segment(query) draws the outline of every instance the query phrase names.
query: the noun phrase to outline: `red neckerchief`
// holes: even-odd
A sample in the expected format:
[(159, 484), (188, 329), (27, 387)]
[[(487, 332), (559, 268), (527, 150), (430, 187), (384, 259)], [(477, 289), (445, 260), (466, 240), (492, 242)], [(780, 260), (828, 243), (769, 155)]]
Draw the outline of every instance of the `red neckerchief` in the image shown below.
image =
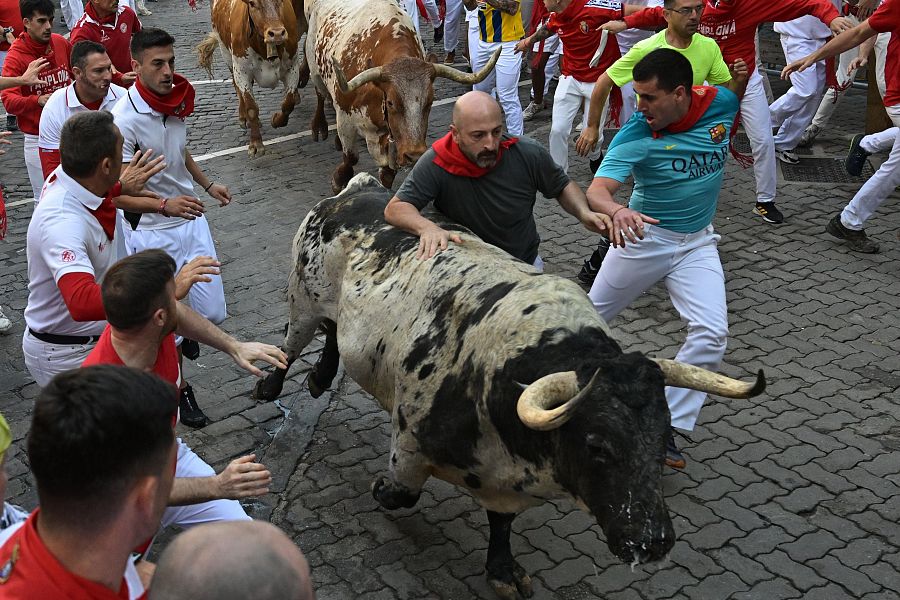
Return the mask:
[(85, 7), (84, 12), (97, 23), (101, 25), (111, 25), (115, 27), (118, 14), (118, 11), (115, 12), (105, 17), (101, 17), (97, 14), (92, 2), (88, 1)]
[(675, 134), (690, 130), (703, 115), (712, 103), (718, 92), (717, 88), (710, 86), (693, 86), (691, 90), (691, 105), (688, 111), (683, 118), (676, 122), (669, 125), (662, 130), (653, 132), (653, 138), (659, 138), (666, 134)]
[(109, 240), (114, 240), (116, 217), (116, 208), (113, 203), (112, 199), (121, 195), (121, 183), (117, 182), (109, 191), (97, 209), (88, 209), (94, 216), (100, 224)]
[(18, 38), (27, 49), (30, 55), (47, 58), (49, 62), (55, 66), (55, 60), (50, 60), (54, 53), (53, 50), (53, 44), (49, 41), (46, 43), (42, 43), (34, 41), (27, 32), (22, 32)]
[[(483, 168), (475, 164), (462, 152), (457, 144), (453, 139), (452, 133), (448, 132), (445, 136), (434, 143), (432, 147), (436, 154), (434, 163), (451, 174), (474, 178), (482, 177), (495, 167)], [(500, 142), (497, 159), (495, 166), (500, 162), (504, 151), (519, 141), (515, 137)]]
[(160, 95), (142, 85), (140, 77), (134, 82), (138, 92), (151, 108), (168, 116), (175, 116), (183, 120), (193, 112), (194, 108), (195, 90), (188, 80), (179, 74), (173, 74), (173, 90), (168, 95)]

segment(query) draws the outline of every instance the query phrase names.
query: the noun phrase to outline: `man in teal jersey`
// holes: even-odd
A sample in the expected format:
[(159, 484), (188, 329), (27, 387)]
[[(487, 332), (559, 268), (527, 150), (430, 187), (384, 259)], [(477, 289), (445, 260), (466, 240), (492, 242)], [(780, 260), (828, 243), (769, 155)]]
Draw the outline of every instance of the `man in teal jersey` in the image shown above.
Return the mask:
[[(580, 156), (587, 156), (596, 146), (600, 137), (599, 131), (602, 109), (614, 85), (621, 88), (632, 81), (632, 71), (637, 62), (653, 50), (659, 48), (670, 48), (684, 55), (690, 62), (693, 73), (693, 85), (700, 85), (706, 82), (712, 85), (727, 84), (731, 90), (735, 90), (730, 71), (723, 59), (721, 51), (715, 40), (697, 33), (704, 5), (704, 0), (664, 0), (663, 13), (667, 23), (667, 28), (638, 43), (604, 72), (595, 85), (591, 98), (587, 124), (576, 142), (576, 150)], [(584, 264), (578, 279), (587, 284), (592, 282), (608, 249), (608, 242), (602, 241), (597, 251)]]
[[(689, 331), (676, 360), (713, 370), (717, 369), (725, 352), (728, 328), (723, 269), (716, 248), (718, 237), (711, 224), (715, 212), (728, 151), (730, 130), (739, 107), (739, 96), (724, 86), (692, 86), (692, 70), (689, 60), (673, 49), (654, 49), (635, 65), (633, 72), (639, 112), (634, 114), (613, 140), (587, 194), (590, 209), (612, 217), (611, 247), (588, 293), (600, 315), (609, 322), (632, 301), (660, 280), (664, 280), (675, 308), (686, 323)], [(665, 390), (674, 428), (692, 430), (706, 396), (703, 392), (670, 387)], [(628, 207), (617, 204), (612, 197), (629, 175), (634, 177), (634, 188)], [(666, 461), (669, 466), (682, 469), (686, 462), (670, 437)], [(744, 65), (733, 70), (736, 92), (741, 95), (749, 75)]]

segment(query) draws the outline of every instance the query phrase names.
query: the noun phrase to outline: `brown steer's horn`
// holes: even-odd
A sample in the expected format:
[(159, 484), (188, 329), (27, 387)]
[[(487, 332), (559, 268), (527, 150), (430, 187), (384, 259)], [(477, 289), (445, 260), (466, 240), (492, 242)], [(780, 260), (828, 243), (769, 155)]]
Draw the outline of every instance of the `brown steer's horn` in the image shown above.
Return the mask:
[(442, 64), (434, 64), (434, 68), (436, 77), (443, 77), (459, 83), (472, 85), (480, 82), (485, 79), (494, 67), (500, 55), (502, 49), (498, 48), (493, 54), (487, 64), (481, 70), (476, 73), (466, 73), (446, 65)]
[(382, 67), (372, 67), (360, 73), (348, 82), (345, 75), (336, 58), (333, 55), (331, 58), (337, 80), (338, 86), (345, 95), (354, 91), (363, 84), (373, 82), (381, 79), (383, 72)]
[(576, 372), (572, 371), (556, 373), (544, 376), (526, 387), (520, 396), (517, 405), (517, 412), (520, 419), (527, 427), (541, 431), (553, 430), (563, 425), (572, 417), (574, 410), (586, 396), (588, 391), (594, 384), (600, 373), (599, 368), (584, 388), (579, 391)]
[(667, 359), (653, 358), (663, 371), (667, 385), (697, 390), (729, 398), (749, 398), (760, 394), (765, 390), (766, 384), (763, 371), (759, 370), (756, 381), (751, 383), (744, 382), (691, 365)]

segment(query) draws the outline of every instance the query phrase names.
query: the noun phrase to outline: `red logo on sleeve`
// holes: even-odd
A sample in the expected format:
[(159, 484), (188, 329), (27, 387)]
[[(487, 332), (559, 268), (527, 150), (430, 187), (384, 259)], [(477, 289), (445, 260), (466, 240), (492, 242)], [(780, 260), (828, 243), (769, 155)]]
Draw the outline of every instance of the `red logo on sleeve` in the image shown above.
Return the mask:
[(71, 250), (63, 250), (60, 256), (61, 260), (65, 263), (69, 263), (75, 261), (76, 257), (75, 252)]

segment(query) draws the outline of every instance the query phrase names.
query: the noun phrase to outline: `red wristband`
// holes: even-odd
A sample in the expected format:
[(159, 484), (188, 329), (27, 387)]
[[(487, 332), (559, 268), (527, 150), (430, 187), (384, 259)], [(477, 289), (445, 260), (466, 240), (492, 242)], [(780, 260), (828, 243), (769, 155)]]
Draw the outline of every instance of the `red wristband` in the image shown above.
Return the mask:
[(160, 205), (157, 212), (162, 215), (166, 217), (170, 216), (168, 215), (167, 215), (165, 211), (167, 204), (167, 199), (163, 198), (161, 201)]

